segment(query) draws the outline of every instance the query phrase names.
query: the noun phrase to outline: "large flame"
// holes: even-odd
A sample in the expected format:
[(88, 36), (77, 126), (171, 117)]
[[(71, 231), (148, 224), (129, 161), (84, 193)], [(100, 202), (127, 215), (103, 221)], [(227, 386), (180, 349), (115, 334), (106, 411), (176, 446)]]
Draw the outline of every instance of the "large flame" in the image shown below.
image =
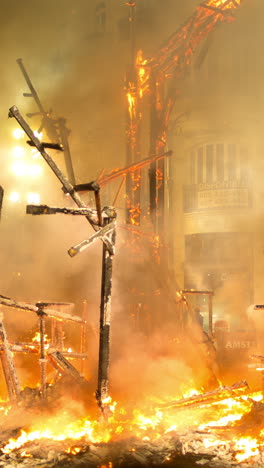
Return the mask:
[[(263, 401), (262, 393), (256, 393), (233, 398), (229, 398), (204, 407), (186, 410), (183, 415), (182, 410), (159, 410), (153, 406), (133, 409), (124, 407), (109, 399), (108, 403), (111, 409), (110, 417), (105, 421), (97, 420), (81, 419), (76, 421), (72, 421), (66, 411), (52, 418), (48, 418), (43, 422), (38, 421), (28, 431), (22, 430), (16, 439), (11, 438), (1, 450), (4, 455), (18, 449), (24, 449), (24, 456), (30, 456), (30, 450), (27, 444), (42, 440), (50, 440), (59, 442), (66, 441), (67, 445), (63, 447), (66, 453), (78, 454), (84, 445), (125, 439), (129, 440), (132, 436), (144, 441), (157, 441), (168, 433), (180, 433), (184, 430), (191, 428), (205, 434), (202, 440), (203, 449), (209, 451), (214, 447), (232, 447), (233, 458), (239, 463), (246, 460), (251, 460), (259, 454), (264, 443), (264, 430), (253, 436), (246, 435), (234, 437), (234, 430), (229, 437), (227, 433), (221, 432), (218, 439), (217, 436), (219, 428), (232, 427), (246, 414), (250, 412), (253, 402)], [(132, 441), (130, 450), (135, 450)], [(189, 394), (198, 394), (195, 390)]]

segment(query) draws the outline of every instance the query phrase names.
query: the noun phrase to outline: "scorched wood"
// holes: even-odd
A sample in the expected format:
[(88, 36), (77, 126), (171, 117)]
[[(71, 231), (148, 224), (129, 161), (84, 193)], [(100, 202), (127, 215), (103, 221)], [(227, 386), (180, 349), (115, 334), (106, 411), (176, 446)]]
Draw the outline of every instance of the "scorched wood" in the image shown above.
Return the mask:
[[(110, 332), (111, 310), (112, 273), (114, 252), (116, 235), (116, 231), (114, 228), (109, 235), (109, 240), (112, 246), (112, 251), (108, 250), (105, 244), (103, 244), (102, 267), (101, 295), (100, 312), (100, 324), (99, 347), (98, 378), (98, 384), (96, 394), (97, 402), (103, 413), (105, 412), (105, 400), (108, 396), (108, 383), (109, 377), (108, 378), (110, 351)], [(107, 228), (107, 223), (111, 223), (116, 215), (115, 211), (112, 209), (109, 213), (109, 219), (104, 221)]]
[(47, 352), (47, 356), (51, 363), (59, 372), (70, 376), (74, 378), (77, 382), (82, 383), (84, 382), (84, 378), (80, 375), (79, 371), (70, 363), (69, 362), (60, 351), (51, 348)]
[[(31, 304), (21, 302), (17, 302), (10, 298), (0, 295), (0, 304), (9, 307), (33, 312), (38, 313), (39, 309), (40, 308), (36, 306)], [(45, 315), (61, 320), (74, 321), (74, 322), (83, 323), (83, 321), (80, 317), (68, 314), (60, 311), (56, 311), (52, 309), (46, 309), (45, 307)]]
[(113, 250), (111, 240), (110, 242), (107, 236), (107, 235), (111, 235), (114, 230), (115, 230), (116, 226), (116, 222), (114, 221), (110, 223), (105, 225), (100, 231), (98, 231), (91, 236), (90, 235), (89, 239), (83, 241), (75, 246), (71, 247), (68, 251), (68, 254), (72, 257), (74, 256), (88, 247), (99, 238), (103, 238), (104, 242), (107, 246), (107, 250), (111, 252)]
[[(9, 117), (14, 117), (27, 135), (34, 144), (34, 145), (50, 167), (59, 180), (62, 184), (65, 190), (71, 197), (79, 207), (86, 208), (86, 206), (79, 196), (79, 194), (74, 190), (74, 186), (70, 182), (64, 175), (53, 159), (51, 157), (46, 151), (39, 139), (35, 136), (33, 131), (21, 115), (17, 107), (13, 105), (9, 110)], [(94, 224), (93, 220), (91, 219), (89, 215), (86, 215), (86, 218), (93, 228), (96, 230), (98, 229)]]
[(47, 362), (45, 352), (45, 314), (44, 310), (39, 308), (38, 312), (39, 320), (40, 345), (40, 355), (39, 360), (41, 372), (41, 396), (44, 400), (46, 397), (46, 366)]
[(20, 387), (15, 367), (11, 350), (10, 350), (6, 332), (2, 319), (0, 317), (0, 339), (2, 342), (2, 347), (3, 351), (1, 353), (1, 360), (5, 379), (10, 400), (13, 401), (19, 398), (20, 394)]
[(214, 403), (221, 400), (232, 397), (238, 397), (244, 393), (248, 391), (248, 385), (246, 381), (242, 381), (234, 384), (230, 386), (223, 386), (216, 389), (212, 391), (197, 395), (191, 397), (169, 402), (159, 405), (159, 409), (172, 408), (182, 408), (187, 407), (202, 406)]

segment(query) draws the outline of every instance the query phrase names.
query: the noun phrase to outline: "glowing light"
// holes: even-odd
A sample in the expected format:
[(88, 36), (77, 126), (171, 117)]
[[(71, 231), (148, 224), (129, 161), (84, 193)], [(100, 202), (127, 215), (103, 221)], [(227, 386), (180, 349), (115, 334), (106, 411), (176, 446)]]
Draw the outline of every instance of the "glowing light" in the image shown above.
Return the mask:
[(24, 156), (25, 152), (24, 148), (20, 146), (15, 146), (13, 150), (13, 153), (15, 157), (19, 158)]
[(41, 166), (40, 166), (36, 164), (31, 164), (27, 166), (27, 175), (34, 177), (40, 175), (40, 174), (42, 171), (42, 170)]
[(42, 171), (42, 167), (36, 164), (26, 164), (22, 161), (17, 161), (12, 164), (11, 168), (13, 172), (14, 172), (16, 176), (21, 177), (27, 176), (34, 177), (39, 176)]
[(18, 140), (19, 139), (23, 138), (25, 135), (24, 131), (21, 129), (15, 129), (13, 132), (13, 137)]
[(14, 203), (16, 203), (20, 201), (20, 196), (18, 192), (12, 192), (9, 197), (9, 200)]
[(41, 158), (39, 151), (35, 148), (31, 148), (31, 155), (33, 159)]
[(26, 166), (22, 161), (18, 161), (14, 163), (13, 163), (11, 167), (12, 171), (14, 172), (16, 176), (21, 177), (22, 177), (26, 175)]
[(43, 133), (41, 132), (35, 131), (33, 132), (36, 137), (40, 140), (42, 140)]
[(29, 193), (27, 196), (27, 203), (30, 204), (39, 204), (40, 202), (40, 195), (36, 193)]

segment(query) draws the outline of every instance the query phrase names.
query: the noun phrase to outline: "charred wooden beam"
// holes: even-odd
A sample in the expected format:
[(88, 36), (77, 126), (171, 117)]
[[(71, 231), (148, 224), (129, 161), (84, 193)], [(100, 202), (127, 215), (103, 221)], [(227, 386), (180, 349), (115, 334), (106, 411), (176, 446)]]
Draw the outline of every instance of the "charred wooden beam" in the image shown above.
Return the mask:
[[(38, 354), (40, 346), (36, 343), (15, 343), (9, 342), (9, 348), (12, 353), (16, 352), (20, 353), (33, 354)], [(69, 359), (79, 359), (83, 361), (87, 359), (88, 358), (88, 354), (84, 352), (79, 352), (63, 350), (61, 354)], [(0, 353), (4, 353), (4, 348), (2, 344), (0, 342)], [(54, 346), (50, 346), (51, 349)]]
[[(112, 276), (113, 260), (116, 235), (116, 230), (112, 229), (109, 235), (109, 240), (113, 248), (111, 253), (103, 243), (102, 268), (101, 293), (100, 312), (100, 325), (99, 346), (98, 379), (96, 397), (98, 404), (103, 414), (107, 411), (105, 404), (105, 401), (108, 396), (108, 392), (109, 378), (108, 374), (109, 370), (110, 348), (110, 335), (111, 313)], [(116, 213), (109, 213), (109, 219), (104, 221), (106, 227), (114, 222), (116, 215)]]
[(24, 77), (29, 88), (31, 93), (24, 93), (24, 96), (27, 97), (33, 97), (38, 107), (41, 114), (45, 115), (46, 113), (43, 106), (35, 89), (24, 66), (23, 62), (21, 58), (19, 58), (16, 60), (21, 70)]
[(96, 222), (96, 217), (97, 213), (96, 210), (95, 210), (88, 208), (77, 208), (55, 207), (50, 207), (47, 205), (27, 205), (26, 209), (26, 213), (29, 214), (35, 215), (48, 214), (55, 214), (59, 213), (72, 215), (83, 216), (87, 216), (93, 217), (94, 221), (95, 224)]
[(100, 191), (100, 187), (98, 183), (94, 181), (91, 181), (93, 182), (75, 185), (74, 188), (77, 192), (80, 191), (93, 191), (95, 196), (95, 201), (98, 219), (98, 222), (99, 226), (102, 226), (102, 212), (101, 208)]
[[(28, 113), (27, 116), (32, 117), (35, 115), (41, 115), (42, 119), (39, 131), (43, 128), (45, 128), (47, 134), (53, 145), (57, 145), (57, 147), (51, 146), (46, 146), (47, 144), (43, 147), (50, 147), (64, 152), (64, 156), (67, 174), (68, 174), (68, 177), (72, 184), (75, 184), (75, 179), (71, 156), (70, 149), (68, 141), (68, 136), (70, 132), (66, 126), (66, 119), (62, 118), (55, 120), (50, 117), (51, 111), (49, 113), (45, 111), (43, 106), (28, 74), (25, 68), (21, 58), (16, 60), (21, 70), (31, 92), (22, 94), (26, 97), (32, 97), (35, 101), (40, 111), (36, 113)], [(62, 147), (59, 143), (57, 143), (60, 139), (62, 143)]]
[(4, 193), (4, 191), (1, 185), (0, 187), (0, 219), (1, 217), (2, 208)]
[(70, 376), (75, 379), (78, 383), (83, 383), (85, 380), (80, 374), (78, 370), (67, 360), (61, 352), (56, 349), (52, 349), (47, 350), (47, 357), (53, 366), (61, 373)]
[(65, 161), (66, 169), (68, 176), (70, 182), (74, 185), (76, 182), (73, 166), (72, 160), (68, 138), (70, 131), (66, 126), (66, 119), (64, 118), (59, 118), (57, 122), (60, 136), (64, 153), (64, 157)]
[[(41, 144), (43, 148), (53, 149), (55, 150), (62, 151), (64, 150), (63, 146), (57, 143), (43, 142), (42, 140)], [(29, 146), (34, 147), (35, 147), (35, 145), (31, 140), (27, 140), (26, 142)]]
[(189, 289), (185, 289), (180, 291), (182, 292), (180, 293), (187, 294), (195, 294), (202, 295), (206, 295), (210, 296), (209, 295), (213, 296), (214, 295), (214, 291), (210, 290), (201, 290)]
[[(13, 299), (0, 295), (0, 304), (1, 304), (5, 306), (33, 312), (38, 313), (39, 309), (40, 308), (36, 306), (31, 304), (20, 302), (14, 301)], [(81, 318), (77, 316), (68, 314), (64, 312), (58, 311), (51, 309), (45, 308), (45, 315), (52, 317), (56, 319), (77, 322), (77, 323), (81, 323), (83, 322)]]
[[(34, 144), (37, 149), (43, 157), (63, 186), (65, 190), (71, 197), (80, 208), (86, 208), (85, 203), (81, 199), (78, 194), (74, 189), (73, 185), (70, 182), (64, 175), (57, 165), (51, 157), (42, 146), (40, 141), (34, 134), (34, 133), (30, 127), (21, 115), (17, 107), (13, 105), (9, 110), (9, 117), (14, 117), (27, 135)], [(93, 228), (95, 230), (99, 229), (94, 223), (93, 219), (87, 214), (86, 218)]]
[[(39, 346), (38, 346), (34, 343), (35, 344), (25, 343), (15, 343), (9, 342), (9, 348), (12, 353), (17, 352), (26, 353), (30, 353), (37, 354), (39, 351)], [(4, 348), (2, 344), (0, 344), (0, 352), (4, 352)]]
[(200, 7), (203, 8), (207, 9), (222, 15), (225, 16), (230, 16), (234, 17), (234, 15), (228, 10), (223, 10), (217, 7), (211, 5), (205, 4), (201, 4)]
[(20, 396), (21, 391), (17, 374), (11, 350), (10, 349), (5, 328), (2, 320), (0, 317), (0, 338), (2, 349), (3, 350), (0, 356), (4, 375), (10, 400), (13, 401), (17, 400)]
[(203, 406), (218, 402), (225, 399), (230, 398), (238, 397), (248, 392), (249, 387), (246, 381), (237, 382), (230, 386), (222, 386), (212, 391), (182, 399), (169, 402), (158, 405), (159, 409), (173, 408), (177, 408), (196, 407)]
[[(102, 228), (86, 240), (83, 241), (75, 246), (71, 247), (68, 251), (68, 254), (72, 257), (73, 257), (84, 250), (97, 240), (98, 238), (102, 238), (104, 239), (104, 243), (107, 247), (107, 248), (111, 253), (113, 252), (113, 248), (111, 240), (109, 240), (109, 234), (111, 237), (111, 233), (116, 229), (116, 221), (113, 221), (109, 224), (107, 224)], [(107, 218), (104, 218), (104, 222), (105, 220)]]
[(97, 179), (97, 181), (100, 185), (102, 187), (108, 183), (120, 177), (125, 176), (129, 173), (131, 172), (132, 173), (149, 165), (153, 162), (156, 161), (160, 160), (164, 158), (169, 157), (173, 155), (173, 151), (169, 151), (165, 152), (161, 153), (163, 154), (156, 155), (152, 155), (142, 160), (135, 163), (133, 163), (129, 165), (124, 168), (112, 171), (108, 174), (107, 175), (103, 175)]
[(46, 381), (46, 366), (47, 364), (45, 346), (45, 313), (43, 309), (39, 307), (38, 306), (38, 311), (37, 313), (39, 317), (39, 322), (40, 344), (40, 355), (39, 360), (41, 372), (41, 395), (42, 399), (45, 399), (46, 397), (47, 382)]
[(100, 185), (95, 181), (91, 181), (93, 182), (79, 184), (75, 185), (74, 184), (74, 188), (77, 192), (82, 191), (80, 192), (87, 191), (99, 191), (100, 189)]

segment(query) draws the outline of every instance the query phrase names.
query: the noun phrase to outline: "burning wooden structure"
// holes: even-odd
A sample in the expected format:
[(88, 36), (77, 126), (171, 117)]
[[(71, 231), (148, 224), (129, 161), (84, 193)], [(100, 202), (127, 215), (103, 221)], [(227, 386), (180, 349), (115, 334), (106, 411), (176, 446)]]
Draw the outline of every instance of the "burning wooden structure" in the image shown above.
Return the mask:
[[(249, 419), (263, 418), (263, 392), (252, 393), (246, 382), (242, 381), (228, 387), (224, 386), (206, 392), (163, 401), (151, 401), (147, 407), (138, 409), (127, 407), (118, 409), (118, 405), (113, 405), (111, 416), (102, 428), (97, 421), (81, 420), (77, 426), (63, 424), (64, 436), (52, 429), (52, 422), (48, 419), (46, 428), (35, 430), (34, 423), (28, 431), (7, 442), (1, 434), (0, 465), (12, 463), (34, 467), (39, 464), (56, 467), (79, 466), (101, 466), (125, 468), (130, 465), (135, 466), (190, 466), (205, 465), (209, 467), (228, 467), (249, 460), (244, 466), (263, 466), (262, 449), (264, 445), (263, 427), (251, 427)], [(116, 227), (116, 211), (111, 207), (101, 209), (100, 198), (100, 186), (117, 177), (131, 176), (135, 185), (139, 187), (138, 171), (146, 164), (151, 164), (150, 177), (152, 208), (156, 216), (160, 216), (164, 190), (164, 168), (160, 163), (168, 153), (164, 153), (168, 120), (174, 100), (173, 92), (161, 100), (162, 84), (157, 77), (163, 80), (173, 76), (182, 76), (198, 43), (218, 22), (231, 18), (233, 11), (241, 2), (233, 0), (208, 0), (199, 6), (192, 20), (186, 24), (182, 32), (173, 37), (154, 61), (145, 62), (141, 58), (138, 65), (142, 78), (148, 67), (153, 68), (153, 76), (141, 82), (143, 94), (131, 96), (142, 98), (144, 93), (152, 93), (153, 104), (152, 113), (152, 143), (154, 150), (151, 157), (141, 161), (133, 161), (125, 168), (86, 184), (73, 184), (63, 175), (45, 149), (45, 145), (36, 138), (16, 107), (10, 108), (10, 115), (15, 118), (63, 185), (64, 191), (72, 197), (78, 208), (50, 207), (46, 205), (27, 205), (27, 213), (33, 215), (62, 213), (74, 216), (85, 216), (95, 232), (92, 236), (69, 249), (68, 253), (72, 258), (98, 239), (103, 242), (100, 318), (100, 337), (97, 395), (98, 405), (105, 414), (108, 395), (108, 383), (111, 286)], [(46, 382), (46, 360), (50, 361), (55, 368), (79, 382), (83, 377), (68, 360), (69, 355), (63, 350), (62, 337), (60, 325), (63, 320), (73, 320), (83, 325), (83, 319), (53, 309), (54, 304), (41, 302), (34, 305), (19, 303), (2, 296), (0, 300), (1, 305), (35, 312), (39, 320), (40, 340), (38, 345), (9, 342), (2, 320), (0, 324), (0, 355), (11, 401), (20, 399), (20, 389), (12, 357), (12, 352), (31, 352), (39, 355), (40, 359), (42, 397), (45, 398)], [(212, 335), (212, 291), (182, 290), (177, 296), (184, 309), (188, 311), (189, 305), (186, 296), (196, 293), (206, 295), (209, 299), (209, 335)], [(96, 209), (87, 208), (77, 192), (90, 189), (94, 192)], [(53, 320), (51, 344), (48, 350), (45, 346), (45, 322), (49, 316)], [(135, 142), (137, 130), (129, 135), (131, 159), (139, 155)], [(133, 113), (130, 127), (135, 131), (137, 113)], [(137, 196), (127, 208), (131, 215)], [(156, 225), (156, 229), (161, 230), (162, 218)], [(180, 43), (184, 38), (185, 46), (182, 52)], [(164, 55), (169, 54), (171, 61), (164, 60)], [(258, 362), (263, 363), (263, 356), (257, 356)], [(75, 357), (84, 358), (81, 353), (75, 353)], [(41, 445), (44, 438), (46, 451)], [(134, 224), (129, 217), (128, 224)], [(48, 457), (42, 456), (48, 450)]]
[[(192, 16), (174, 33), (170, 36), (152, 57), (144, 58), (140, 50), (135, 58), (135, 41), (133, 25), (135, 21), (135, 12), (136, 2), (128, 2), (130, 10), (131, 40), (132, 47), (131, 51), (132, 59), (126, 79), (127, 113), (127, 165), (135, 164), (140, 156), (140, 128), (142, 117), (142, 104), (145, 96), (149, 96), (150, 102), (150, 113), (149, 117), (150, 127), (149, 154), (158, 156), (164, 153), (167, 142), (167, 133), (170, 120), (177, 98), (179, 80), (184, 79), (188, 72), (194, 55), (202, 41), (222, 22), (231, 22), (235, 19), (234, 12), (241, 5), (241, 0), (205, 0), (197, 6)], [(165, 176), (165, 169), (164, 158), (151, 161), (149, 172), (149, 188), (150, 214), (155, 233), (163, 236), (164, 228)], [(139, 224), (140, 206), (140, 194), (141, 176), (140, 169), (136, 169), (129, 177), (127, 185), (127, 222), (131, 224)]]
[[(64, 303), (46, 303), (40, 302), (35, 305), (18, 302), (4, 296), (0, 296), (0, 302), (1, 306), (10, 307), (22, 311), (34, 312), (38, 316), (39, 322), (39, 338), (38, 342), (24, 343), (10, 343), (2, 319), (0, 323), (0, 343), (1, 361), (9, 397), (11, 401), (19, 400), (21, 396), (21, 387), (19, 383), (13, 357), (13, 352), (39, 354), (40, 374), (40, 380), (41, 384), (40, 391), (40, 395), (42, 399), (46, 399), (47, 383), (46, 370), (47, 360), (48, 358), (55, 368), (59, 369), (61, 374), (64, 373), (72, 375), (76, 380), (81, 378), (76, 368), (66, 360), (65, 356), (72, 358), (86, 359), (88, 355), (83, 352), (72, 354), (64, 350), (63, 339), (62, 322), (69, 321), (81, 324), (84, 327), (85, 323), (80, 317), (73, 315), (61, 310), (56, 310), (56, 307), (60, 309), (67, 307), (70, 304)], [(51, 318), (52, 322), (50, 344), (47, 348), (46, 341), (46, 319)], [(64, 366), (58, 367), (57, 362), (59, 359), (64, 361)], [(57, 327), (57, 339), (55, 339), (55, 330)], [(57, 359), (53, 358), (55, 353)]]
[[(66, 126), (66, 119), (62, 117), (55, 119), (51, 117), (52, 109), (48, 113), (44, 108), (38, 94), (28, 74), (21, 58), (17, 58), (17, 63), (24, 77), (30, 91), (30, 93), (23, 93), (23, 96), (33, 98), (38, 108), (38, 112), (30, 113), (26, 114), (29, 118), (39, 114), (42, 118), (38, 133), (40, 133), (44, 128), (50, 141), (45, 147), (50, 147), (64, 152), (64, 156), (67, 175), (72, 184), (75, 184), (75, 177), (68, 137), (71, 131)], [(35, 146), (31, 139), (28, 143)]]
[[(87, 209), (86, 204), (82, 201), (74, 187), (64, 175), (49, 154), (45, 151), (45, 145), (39, 141), (25, 120), (24, 120), (16, 106), (9, 109), (9, 116), (14, 117), (27, 135), (32, 143), (43, 157), (62, 184), (65, 192), (69, 194), (79, 208), (79, 210), (70, 210), (57, 208), (50, 209), (47, 207), (28, 207), (27, 212), (34, 214), (51, 214), (57, 212), (62, 212), (68, 214), (77, 214), (85, 217), (96, 232), (87, 240), (70, 249), (68, 253), (72, 257), (99, 238), (103, 243), (102, 278), (101, 294), (100, 317), (99, 362), (98, 363), (98, 377), (97, 400), (100, 407), (103, 412), (105, 407), (104, 403), (107, 399), (108, 395), (108, 377), (110, 342), (110, 322), (111, 300), (112, 278), (112, 267), (115, 243), (116, 211), (112, 208), (108, 207), (101, 211), (99, 191), (98, 184), (91, 183), (88, 188), (95, 193), (96, 210)], [(41, 303), (33, 310), (38, 313), (40, 322), (40, 357), (41, 369), (42, 391), (43, 397), (45, 397), (46, 379), (46, 359), (44, 342), (45, 328), (45, 323), (44, 318), (47, 313), (47, 308), (48, 304)], [(70, 374), (77, 374), (65, 360), (58, 349), (54, 352), (48, 354), (54, 365), (65, 370), (67, 368)], [(9, 366), (11, 374), (13, 366)], [(5, 342), (3, 333), (3, 343)], [(14, 301), (10, 302), (15, 305)]]

